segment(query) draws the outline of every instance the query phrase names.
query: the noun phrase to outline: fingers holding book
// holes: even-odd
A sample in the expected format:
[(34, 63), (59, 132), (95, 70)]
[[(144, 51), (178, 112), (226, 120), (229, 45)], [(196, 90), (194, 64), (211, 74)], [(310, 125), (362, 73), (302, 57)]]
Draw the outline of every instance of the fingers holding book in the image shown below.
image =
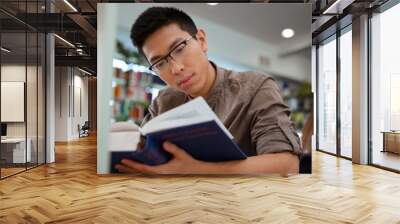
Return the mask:
[(158, 174), (191, 174), (196, 173), (201, 169), (199, 169), (202, 163), (201, 161), (195, 159), (189, 154), (184, 150), (173, 144), (169, 142), (163, 142), (163, 148), (172, 155), (172, 159), (166, 163), (161, 165), (153, 166), (147, 165), (127, 159), (123, 159), (120, 164), (118, 164), (114, 167), (123, 173), (135, 173)]
[(115, 168), (118, 169), (119, 172), (124, 173), (155, 173), (151, 168), (153, 167), (149, 166), (136, 162), (132, 160), (127, 159), (123, 159), (121, 162), (121, 164), (117, 164)]

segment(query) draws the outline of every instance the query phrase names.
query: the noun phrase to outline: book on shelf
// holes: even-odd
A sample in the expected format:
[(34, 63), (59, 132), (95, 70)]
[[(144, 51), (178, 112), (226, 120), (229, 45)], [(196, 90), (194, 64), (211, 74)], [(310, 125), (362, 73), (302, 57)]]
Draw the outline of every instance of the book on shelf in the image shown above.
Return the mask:
[(164, 113), (154, 118), (138, 129), (137, 136), (135, 137), (138, 141), (136, 149), (121, 150), (111, 151), (111, 163), (110, 172), (119, 172), (115, 167), (116, 164), (120, 163), (122, 159), (129, 159), (149, 165), (158, 165), (166, 163), (171, 159), (172, 155), (163, 149), (162, 145), (164, 141), (168, 141), (176, 145), (184, 150), (194, 158), (198, 160), (213, 162), (236, 160), (242, 160), (248, 158), (235, 142), (231, 133), (225, 127), (201, 96)]

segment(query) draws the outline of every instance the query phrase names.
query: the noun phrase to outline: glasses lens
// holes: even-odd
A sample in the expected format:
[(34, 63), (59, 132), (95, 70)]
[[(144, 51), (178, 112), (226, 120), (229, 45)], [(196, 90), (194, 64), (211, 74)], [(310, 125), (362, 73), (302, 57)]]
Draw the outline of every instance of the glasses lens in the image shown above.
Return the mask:
[(174, 52), (171, 52), (171, 56), (175, 59), (178, 57), (179, 58), (184, 52), (186, 46), (186, 42), (183, 42), (185, 43), (181, 43), (178, 47), (177, 45), (177, 48), (172, 51)]
[(158, 70), (156, 71), (160, 71), (166, 68), (167, 63), (166, 59), (163, 59), (157, 62), (153, 65), (153, 69)]
[(156, 72), (159, 72), (166, 68), (169, 60), (167, 59), (176, 59), (180, 60), (184, 54), (185, 48), (187, 44), (187, 40), (188, 42), (191, 38), (188, 39), (182, 42), (175, 48), (166, 56), (161, 60), (150, 66), (149, 69)]

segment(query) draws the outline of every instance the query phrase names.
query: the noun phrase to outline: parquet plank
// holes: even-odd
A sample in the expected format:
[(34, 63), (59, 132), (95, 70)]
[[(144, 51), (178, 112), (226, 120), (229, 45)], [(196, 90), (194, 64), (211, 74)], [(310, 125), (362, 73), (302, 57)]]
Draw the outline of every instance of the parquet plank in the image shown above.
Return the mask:
[(96, 137), (89, 137), (73, 142), (56, 144), (56, 163), (42, 166), (0, 181), (0, 223), (173, 223), (383, 223), (400, 223), (400, 175), (368, 166), (355, 165), (348, 161), (318, 152), (313, 152), (313, 175), (297, 175), (284, 178), (276, 175), (232, 176), (223, 175), (211, 176), (184, 175), (156, 176), (96, 175)]

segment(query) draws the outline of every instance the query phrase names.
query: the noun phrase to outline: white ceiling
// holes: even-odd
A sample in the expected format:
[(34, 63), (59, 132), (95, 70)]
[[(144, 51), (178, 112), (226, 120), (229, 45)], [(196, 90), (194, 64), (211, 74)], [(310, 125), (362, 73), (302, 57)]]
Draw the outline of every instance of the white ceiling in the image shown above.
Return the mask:
[[(232, 29), (251, 36), (272, 45), (283, 45), (290, 44), (301, 41), (306, 37), (311, 38), (311, 4), (293, 3), (288, 4), (272, 3), (222, 3), (215, 6), (212, 6), (202, 3), (196, 4), (168, 4), (174, 6), (178, 6), (189, 14), (193, 14)], [(295, 30), (295, 36), (290, 39), (285, 39), (281, 37), (281, 31), (285, 28), (291, 28)], [(248, 19), (248, 17), (255, 18), (253, 19)], [(263, 26), (263, 30), (259, 28)]]
[[(118, 25), (128, 32), (134, 20), (138, 14), (148, 7), (153, 6), (172, 6), (181, 9), (190, 15), (194, 15), (198, 17), (238, 32), (252, 37), (274, 47), (279, 49), (284, 54), (289, 54), (304, 48), (309, 48), (311, 45), (311, 29), (312, 5), (307, 3), (221, 3), (215, 6), (211, 6), (204, 3), (142, 3), (138, 4), (121, 4), (119, 16), (119, 20), (124, 22)], [(281, 31), (285, 28), (292, 28), (295, 32), (295, 36), (289, 39), (284, 39), (281, 35)]]

